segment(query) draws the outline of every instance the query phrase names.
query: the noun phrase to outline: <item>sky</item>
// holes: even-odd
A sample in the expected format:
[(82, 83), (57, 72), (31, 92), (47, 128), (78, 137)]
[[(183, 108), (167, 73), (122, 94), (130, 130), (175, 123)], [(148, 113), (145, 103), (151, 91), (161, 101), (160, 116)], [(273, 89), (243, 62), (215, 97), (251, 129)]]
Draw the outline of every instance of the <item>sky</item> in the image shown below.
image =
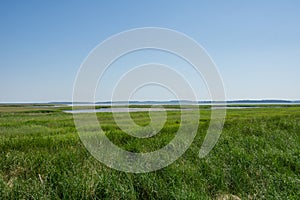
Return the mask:
[[(164, 0), (142, 1), (135, 0), (113, 1), (71, 1), (45, 0), (11, 1), (5, 0), (0, 2), (0, 102), (35, 102), (68, 101), (72, 100), (73, 85), (78, 71), (83, 61), (98, 44), (111, 36), (130, 29), (145, 27), (160, 27), (175, 30), (186, 34), (203, 46), (216, 65), (222, 77), (227, 99), (300, 99), (300, 86), (299, 82), (300, 68), (300, 1), (255, 0), (249, 1), (232, 0), (224, 1), (211, 0), (179, 1)], [(158, 92), (150, 87), (144, 91), (136, 94), (137, 98), (143, 100), (150, 99), (157, 100), (170, 99), (173, 95), (163, 95), (163, 91)], [(104, 90), (97, 93), (97, 100), (107, 100), (109, 95), (105, 94), (112, 88), (107, 86)], [(201, 100), (207, 98), (205, 92), (201, 93), (204, 80), (200, 80), (197, 97)], [(155, 53), (144, 52), (145, 62), (152, 58), (157, 58)], [(106, 85), (110, 84), (110, 78), (106, 78)], [(111, 75), (117, 73), (112, 70)], [(178, 64), (177, 68), (184, 67)]]

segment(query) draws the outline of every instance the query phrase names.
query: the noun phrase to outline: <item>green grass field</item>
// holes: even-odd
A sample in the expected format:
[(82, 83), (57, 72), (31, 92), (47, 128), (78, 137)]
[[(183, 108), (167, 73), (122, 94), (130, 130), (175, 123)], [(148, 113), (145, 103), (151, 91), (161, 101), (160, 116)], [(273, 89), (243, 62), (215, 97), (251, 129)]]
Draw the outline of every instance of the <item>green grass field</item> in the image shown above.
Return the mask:
[[(300, 107), (296, 106), (240, 109), (228, 110), (226, 120), (222, 134), (217, 144), (207, 157), (200, 159), (198, 154), (209, 124), (210, 110), (202, 110), (197, 136), (192, 144), (182, 157), (169, 166), (154, 172), (142, 174), (133, 174), (118, 171), (105, 166), (91, 156), (81, 142), (75, 128), (72, 115), (61, 111), (67, 108), (56, 108), (21, 106), (0, 106), (0, 199), (225, 199), (233, 194), (241, 199), (299, 199), (300, 195)], [(97, 113), (98, 118), (107, 135), (114, 143), (123, 148), (135, 152), (147, 152), (155, 150), (167, 144), (173, 137), (180, 124), (180, 113), (176, 111), (169, 111), (167, 123), (157, 136), (147, 139), (138, 139), (127, 135), (120, 130), (115, 123), (110, 113)], [(136, 123), (142, 125), (146, 125), (150, 122), (148, 113), (139, 112), (131, 114)]]

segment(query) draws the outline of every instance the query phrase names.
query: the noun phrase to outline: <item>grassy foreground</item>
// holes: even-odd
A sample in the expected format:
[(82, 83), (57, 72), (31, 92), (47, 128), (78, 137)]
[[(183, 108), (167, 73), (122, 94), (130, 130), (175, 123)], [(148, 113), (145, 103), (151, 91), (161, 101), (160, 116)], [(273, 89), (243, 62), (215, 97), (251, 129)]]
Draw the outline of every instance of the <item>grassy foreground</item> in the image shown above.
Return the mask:
[[(72, 114), (62, 113), (63, 108), (36, 108), (17, 106), (1, 106), (0, 111), (0, 199), (226, 199), (231, 195), (244, 199), (298, 199), (300, 195), (300, 107), (293, 107), (278, 108), (274, 107), (227, 110), (227, 117), (223, 132), (217, 144), (207, 157), (199, 159), (198, 154), (209, 123), (209, 110), (201, 110), (200, 124), (197, 135), (193, 143), (183, 156), (169, 166), (161, 170), (144, 174), (133, 174), (117, 171), (107, 167), (94, 159), (84, 147), (77, 134), (74, 124)], [(169, 111), (168, 119), (160, 134), (150, 139), (137, 139), (124, 134), (115, 124), (110, 113), (98, 113), (97, 115), (108, 137), (116, 144), (127, 150), (138, 152), (146, 152), (155, 150), (167, 144), (173, 137), (180, 124), (180, 113), (175, 111)], [(145, 125), (149, 123), (148, 113), (132, 113), (132, 116), (138, 124)]]

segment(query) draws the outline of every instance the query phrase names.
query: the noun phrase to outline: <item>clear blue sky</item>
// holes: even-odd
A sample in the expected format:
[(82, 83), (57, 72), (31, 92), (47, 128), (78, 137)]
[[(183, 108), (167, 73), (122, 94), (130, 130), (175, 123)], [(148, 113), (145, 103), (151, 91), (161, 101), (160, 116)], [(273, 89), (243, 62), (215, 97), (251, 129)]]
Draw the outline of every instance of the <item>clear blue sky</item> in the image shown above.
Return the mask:
[(42, 1), (7, 1), (0, 1), (0, 102), (30, 102), (71, 101), (74, 80), (81, 63), (91, 50), (99, 43), (108, 37), (119, 32), (132, 28), (153, 26), (173, 29), (184, 33), (193, 38), (206, 49), (218, 67), (223, 78), (227, 99), (300, 99), (300, 1), (282, 0), (217, 1), (213, 0), (201, 1), (140, 1), (136, 0), (112, 1), (60, 1), (56, 0)]

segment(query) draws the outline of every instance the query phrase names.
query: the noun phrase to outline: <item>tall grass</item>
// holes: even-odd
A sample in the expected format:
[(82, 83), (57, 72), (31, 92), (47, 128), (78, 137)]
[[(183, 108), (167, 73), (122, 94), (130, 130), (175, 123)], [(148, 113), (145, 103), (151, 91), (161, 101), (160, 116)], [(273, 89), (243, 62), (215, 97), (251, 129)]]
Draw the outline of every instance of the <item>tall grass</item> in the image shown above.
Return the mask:
[[(31, 110), (11, 107), (0, 108), (0, 199), (215, 199), (221, 194), (232, 194), (244, 199), (298, 199), (300, 195), (300, 107), (243, 109), (239, 110), (229, 110), (222, 134), (217, 144), (207, 157), (203, 159), (198, 159), (198, 153), (208, 128), (210, 114), (209, 110), (201, 110), (200, 126), (196, 138), (184, 155), (168, 167), (154, 172), (143, 174), (133, 174), (121, 172), (107, 167), (94, 159), (84, 147), (77, 134), (73, 121), (72, 115), (61, 112), (61, 109), (52, 108)], [(125, 134), (117, 127), (110, 113), (98, 113), (97, 115), (107, 135), (115, 144), (130, 151), (141, 152), (153, 151), (167, 144), (173, 137), (180, 124), (180, 112), (170, 111), (165, 125), (161, 132), (152, 138), (146, 139), (138, 139)], [(136, 113), (131, 115), (136, 122), (143, 126), (150, 122), (148, 113)]]

